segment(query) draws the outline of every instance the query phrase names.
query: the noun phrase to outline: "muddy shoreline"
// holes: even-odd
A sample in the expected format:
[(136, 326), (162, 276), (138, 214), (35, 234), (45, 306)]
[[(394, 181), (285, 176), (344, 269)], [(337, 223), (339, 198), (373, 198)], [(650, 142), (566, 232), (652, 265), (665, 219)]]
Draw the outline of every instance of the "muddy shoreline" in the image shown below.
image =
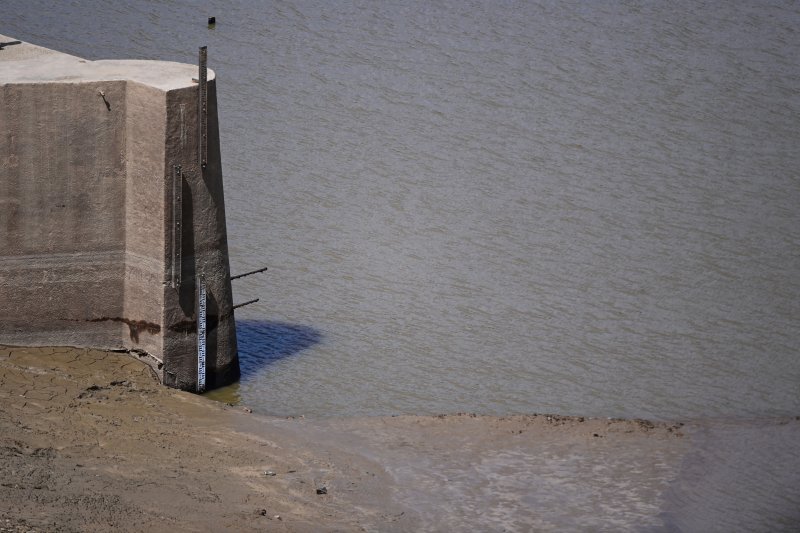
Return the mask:
[(512, 531), (547, 530), (695, 530), (728, 524), (735, 530), (793, 530), (800, 524), (800, 422), (797, 418), (739, 421), (698, 421), (675, 423), (538, 415), (495, 417), (470, 415), (410, 416), (314, 420), (270, 418), (159, 385), (148, 366), (128, 355), (87, 349), (0, 347), (0, 531), (257, 531), (432, 531), (455, 530)]

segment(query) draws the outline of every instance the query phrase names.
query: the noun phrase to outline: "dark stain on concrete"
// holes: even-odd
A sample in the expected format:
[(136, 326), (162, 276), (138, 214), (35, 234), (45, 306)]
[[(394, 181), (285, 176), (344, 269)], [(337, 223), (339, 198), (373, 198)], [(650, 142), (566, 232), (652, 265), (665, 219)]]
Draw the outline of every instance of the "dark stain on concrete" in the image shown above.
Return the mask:
[[(168, 328), (170, 331), (189, 334), (190, 333), (197, 333), (197, 324), (196, 319), (192, 319), (188, 320), (184, 320), (171, 325)], [(229, 312), (220, 317), (216, 315), (208, 315), (207, 318), (206, 331), (209, 332), (216, 329), (220, 321), (228, 318), (232, 316), (232, 312)]]
[(125, 323), (129, 327), (130, 339), (134, 342), (139, 343), (139, 334), (142, 332), (146, 332), (152, 335), (160, 333), (161, 329), (160, 325), (142, 320), (135, 320), (119, 317), (100, 317), (102, 318), (91, 319), (90, 322), (97, 322), (108, 321)]
[(169, 326), (168, 330), (175, 332), (188, 334), (189, 333), (195, 333), (197, 329), (197, 325), (195, 320), (184, 320)]

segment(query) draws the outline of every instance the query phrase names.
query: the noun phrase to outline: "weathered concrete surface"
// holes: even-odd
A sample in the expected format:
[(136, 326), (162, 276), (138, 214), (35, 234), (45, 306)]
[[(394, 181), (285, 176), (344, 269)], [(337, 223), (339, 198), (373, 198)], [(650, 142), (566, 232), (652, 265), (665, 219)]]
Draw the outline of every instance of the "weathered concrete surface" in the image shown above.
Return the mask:
[[(197, 66), (158, 61), (90, 61), (24, 43), (0, 49), (0, 288), (0, 343), (32, 346), (59, 345), (131, 350), (146, 358), (167, 385), (189, 390), (197, 388), (196, 278), (202, 275), (208, 290), (208, 388), (238, 379), (238, 361), (231, 296), (218, 131), (214, 73), (208, 72), (208, 164), (204, 170), (199, 164), (199, 112)], [(173, 224), (174, 168), (181, 166), (182, 217)], [(181, 259), (174, 265), (181, 274), (179, 286), (173, 286), (173, 226), (178, 226)], [(14, 40), (0, 35), (2, 43)]]

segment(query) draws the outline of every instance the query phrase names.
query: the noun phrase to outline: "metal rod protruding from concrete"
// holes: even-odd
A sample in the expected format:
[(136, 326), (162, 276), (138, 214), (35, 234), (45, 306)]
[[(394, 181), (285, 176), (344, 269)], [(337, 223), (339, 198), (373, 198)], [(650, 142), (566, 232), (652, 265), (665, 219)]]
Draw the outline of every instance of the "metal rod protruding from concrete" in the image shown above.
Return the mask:
[(241, 274), (234, 276), (233, 276), (229, 279), (233, 280), (237, 279), (251, 275), (263, 272), (269, 269), (267, 268), (269, 267), (264, 267), (259, 269)]
[(22, 42), (18, 40), (16, 40), (14, 41), (0, 42), (0, 50), (3, 50), (5, 46), (13, 45), (22, 44)]
[(261, 299), (257, 298), (243, 303), (232, 306), (232, 310), (234, 310), (238, 308), (258, 302)]

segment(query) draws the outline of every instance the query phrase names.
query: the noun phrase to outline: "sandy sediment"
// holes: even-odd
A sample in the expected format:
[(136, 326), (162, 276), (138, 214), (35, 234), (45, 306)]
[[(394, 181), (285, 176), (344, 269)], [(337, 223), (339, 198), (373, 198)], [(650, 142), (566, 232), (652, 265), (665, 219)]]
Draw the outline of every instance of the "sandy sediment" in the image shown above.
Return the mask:
[[(688, 459), (705, 464), (696, 429), (680, 424), (540, 415), (489, 417), (464, 414), (433, 417), (410, 416), (316, 420), (268, 418), (159, 385), (148, 366), (129, 355), (84, 349), (0, 347), (0, 531), (435, 531), (458, 530), (505, 531), (602, 529), (623, 530), (695, 524), (698, 518), (685, 514), (682, 498), (703, 486), (686, 473)], [(791, 496), (776, 508), (789, 524), (793, 520)], [(777, 425), (788, 429), (787, 442), (798, 436), (798, 422), (792, 418)]]

